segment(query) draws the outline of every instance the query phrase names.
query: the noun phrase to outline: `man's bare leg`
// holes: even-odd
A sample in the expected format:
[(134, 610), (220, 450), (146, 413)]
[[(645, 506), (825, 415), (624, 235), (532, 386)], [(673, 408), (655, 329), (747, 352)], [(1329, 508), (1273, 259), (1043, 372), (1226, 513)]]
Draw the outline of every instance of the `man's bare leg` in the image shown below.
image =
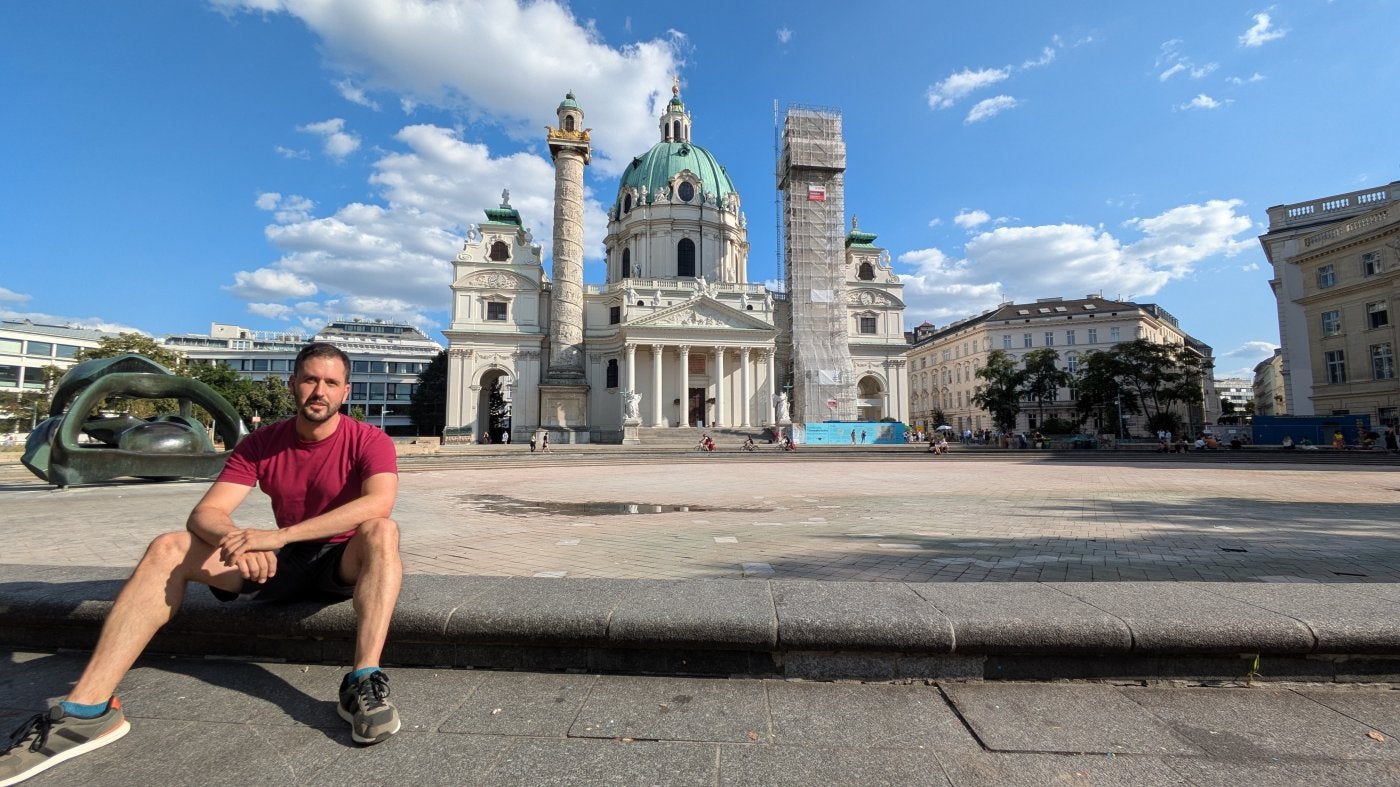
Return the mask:
[(354, 665), (356, 669), (379, 666), (393, 611), (401, 588), (403, 571), (399, 548), (399, 535), (397, 523), (390, 519), (373, 519), (362, 524), (349, 542), (341, 561), (340, 572), (342, 581), (354, 584), (353, 605), (357, 620), (357, 627)]
[(96, 647), (83, 673), (67, 699), (78, 704), (103, 704), (115, 693), (116, 687), (159, 629), (171, 619), (182, 603), (187, 584), (192, 580), (235, 592), (241, 590), (243, 581), (238, 569), (225, 567), (220, 560), (217, 550), (187, 531), (165, 533), (153, 540), (130, 578), (124, 586), (105, 621)]

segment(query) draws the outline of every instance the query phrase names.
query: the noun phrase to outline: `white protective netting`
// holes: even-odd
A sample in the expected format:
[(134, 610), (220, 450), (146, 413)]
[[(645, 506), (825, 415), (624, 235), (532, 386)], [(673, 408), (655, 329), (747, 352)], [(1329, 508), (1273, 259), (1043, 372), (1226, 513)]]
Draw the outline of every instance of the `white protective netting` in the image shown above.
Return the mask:
[(792, 415), (794, 422), (816, 422), (828, 420), (856, 420), (856, 398), (854, 374), (849, 348), (848, 319), (844, 281), (844, 185), (845, 151), (839, 111), (802, 107), (789, 107), (784, 120), (779, 186), (783, 193), (783, 214), (786, 286), (790, 303), (793, 372)]

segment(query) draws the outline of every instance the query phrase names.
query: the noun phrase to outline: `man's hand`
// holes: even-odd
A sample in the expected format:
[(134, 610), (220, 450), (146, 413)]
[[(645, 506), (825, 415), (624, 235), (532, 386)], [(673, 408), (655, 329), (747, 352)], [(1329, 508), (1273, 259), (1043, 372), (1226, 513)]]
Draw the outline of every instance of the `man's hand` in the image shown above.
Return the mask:
[(233, 559), (231, 564), (238, 568), (243, 579), (262, 584), (275, 575), (277, 566), (276, 553), (264, 551), (247, 552)]
[(243, 565), (237, 562), (240, 557), (251, 554), (263, 553), (275, 563), (275, 556), (270, 553), (284, 546), (286, 542), (279, 530), (249, 529), (236, 529), (223, 536), (219, 542), (220, 558), (226, 566)]

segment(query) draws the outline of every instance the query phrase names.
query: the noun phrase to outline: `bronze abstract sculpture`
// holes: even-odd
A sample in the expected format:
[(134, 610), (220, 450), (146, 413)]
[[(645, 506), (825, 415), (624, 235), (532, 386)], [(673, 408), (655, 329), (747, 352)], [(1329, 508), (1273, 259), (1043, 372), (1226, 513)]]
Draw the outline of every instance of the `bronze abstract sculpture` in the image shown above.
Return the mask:
[[(157, 363), (139, 355), (129, 354), (85, 361), (72, 367), (57, 384), (48, 417), (28, 437), (22, 461), (37, 477), (61, 487), (129, 476), (158, 480), (216, 477), (231, 450), (248, 432), (236, 412), (222, 396), (201, 381), (176, 375)], [(112, 396), (143, 399), (176, 398), (179, 403), (178, 411), (143, 419), (130, 415), (88, 416), (99, 403)], [(203, 424), (192, 416), (192, 404), (199, 404), (213, 417), (224, 451), (217, 451)]]

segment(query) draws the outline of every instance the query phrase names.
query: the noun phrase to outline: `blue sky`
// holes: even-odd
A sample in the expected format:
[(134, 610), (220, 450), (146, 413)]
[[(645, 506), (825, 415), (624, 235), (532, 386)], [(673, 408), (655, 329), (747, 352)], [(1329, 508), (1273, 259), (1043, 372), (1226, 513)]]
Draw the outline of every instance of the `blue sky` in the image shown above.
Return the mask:
[(587, 279), (600, 281), (604, 214), (623, 166), (657, 140), (656, 119), (676, 73), (694, 121), (694, 139), (724, 162), (742, 197), (749, 225), (751, 279), (774, 278), (773, 101), (832, 107), (843, 112), (848, 156), (846, 207), (889, 251), (906, 287), (906, 327), (969, 317), (1001, 301), (1101, 293), (1161, 304), (1217, 353), (1217, 374), (1242, 373), (1271, 352), (1279, 338), (1267, 264), (1255, 238), (1267, 228), (1266, 207), (1400, 181), (1400, 59), (1395, 56), (1397, 1), (1101, 3), (716, 2), (688, 4), (482, 0), (242, 0), (0, 3), (0, 146), (6, 152), (0, 191), (0, 316), (162, 334), (207, 331), (211, 320), (260, 329), (313, 331), (334, 317), (410, 320), (436, 335), (448, 322), (450, 262), (466, 234), (505, 189), (548, 252), (552, 182), (542, 131), (566, 91), (574, 91), (592, 129), (596, 156), (588, 174)]

